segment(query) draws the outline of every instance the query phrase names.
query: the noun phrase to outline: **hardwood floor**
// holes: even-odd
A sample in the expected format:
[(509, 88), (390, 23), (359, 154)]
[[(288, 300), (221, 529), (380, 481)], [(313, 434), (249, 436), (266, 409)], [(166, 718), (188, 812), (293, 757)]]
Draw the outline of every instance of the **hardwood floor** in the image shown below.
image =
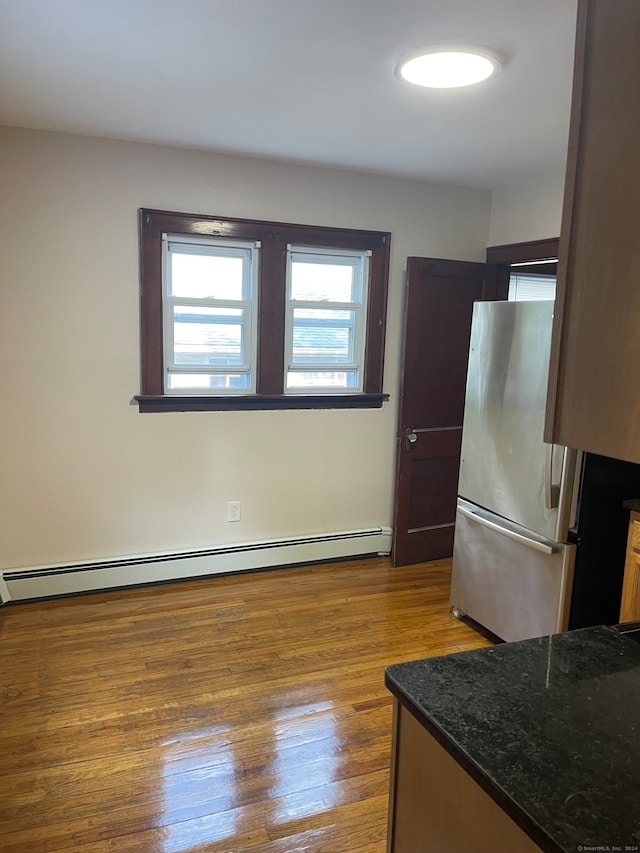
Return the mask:
[(184, 851), (275, 853), (384, 853), (385, 847), (391, 728), (391, 698), (383, 685), (384, 667), (390, 663), (489, 645), (486, 640), (449, 615), (449, 560), (392, 569), (387, 558), (378, 558), (173, 584), (3, 607), (0, 612), (0, 849), (5, 853), (178, 853)]

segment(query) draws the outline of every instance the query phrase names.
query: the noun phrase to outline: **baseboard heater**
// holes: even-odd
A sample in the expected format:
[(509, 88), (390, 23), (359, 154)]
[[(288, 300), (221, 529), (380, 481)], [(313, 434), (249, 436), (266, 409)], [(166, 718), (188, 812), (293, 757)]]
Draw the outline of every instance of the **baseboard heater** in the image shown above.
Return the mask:
[(75, 564), (55, 565), (5, 570), (0, 575), (0, 596), (2, 603), (168, 581), (341, 559), (351, 557), (389, 554), (391, 547), (391, 528), (378, 527), (369, 529), (223, 546), (215, 548), (184, 552), (134, 556), (112, 560)]

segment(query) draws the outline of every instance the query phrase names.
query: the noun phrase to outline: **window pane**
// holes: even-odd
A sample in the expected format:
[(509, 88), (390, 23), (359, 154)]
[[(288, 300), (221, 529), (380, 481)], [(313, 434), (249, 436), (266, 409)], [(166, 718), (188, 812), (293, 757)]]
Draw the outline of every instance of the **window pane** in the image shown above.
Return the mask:
[(550, 300), (555, 299), (556, 279), (555, 275), (541, 275), (512, 273), (510, 277), (508, 300), (513, 301)]
[(221, 308), (203, 308), (191, 306), (174, 306), (174, 364), (199, 366), (210, 365), (243, 365), (245, 362), (243, 349), (245, 313), (245, 309)]
[(358, 389), (358, 371), (353, 370), (351, 371), (324, 371), (320, 372), (308, 371), (287, 371), (287, 389), (301, 388), (315, 388), (322, 387), (330, 389)]
[(350, 264), (346, 265), (315, 262), (304, 262), (293, 260), (291, 266), (291, 296), (292, 300), (313, 301), (352, 302), (357, 300), (354, 284), (356, 268)]
[(243, 288), (244, 259), (240, 257), (228, 257), (213, 255), (189, 253), (183, 253), (173, 250), (169, 254), (170, 262), (169, 295), (187, 298), (215, 298), (223, 300), (240, 300), (244, 299)]
[(293, 312), (293, 341), (292, 364), (312, 364), (353, 363), (353, 332), (355, 319), (353, 311), (341, 310), (296, 308)]
[(222, 392), (226, 389), (246, 389), (250, 388), (250, 378), (248, 374), (217, 374), (213, 375), (207, 374), (175, 374), (169, 373), (168, 378), (168, 386), (169, 390), (174, 390), (179, 389), (197, 391), (205, 390), (215, 392), (218, 390)]

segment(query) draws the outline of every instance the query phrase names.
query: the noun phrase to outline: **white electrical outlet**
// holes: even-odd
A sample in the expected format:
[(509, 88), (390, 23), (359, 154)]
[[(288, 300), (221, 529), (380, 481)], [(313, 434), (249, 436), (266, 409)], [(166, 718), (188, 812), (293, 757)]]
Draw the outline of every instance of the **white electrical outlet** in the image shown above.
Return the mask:
[(241, 501), (229, 501), (227, 505), (227, 522), (239, 522), (241, 519), (241, 509), (242, 505)]

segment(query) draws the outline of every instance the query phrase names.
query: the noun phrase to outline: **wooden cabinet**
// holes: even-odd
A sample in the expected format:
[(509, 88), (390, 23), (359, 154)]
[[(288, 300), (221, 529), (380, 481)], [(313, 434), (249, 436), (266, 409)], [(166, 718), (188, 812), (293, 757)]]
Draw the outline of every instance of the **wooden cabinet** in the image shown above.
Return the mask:
[(525, 833), (465, 771), (398, 700), (394, 698), (394, 727), (387, 853), (506, 853), (540, 853), (541, 849)]
[(632, 512), (630, 519), (621, 603), (620, 616), (620, 622), (624, 622), (640, 620), (640, 512)]
[(636, 0), (579, 0), (575, 71), (566, 183), (558, 267), (558, 282), (545, 435), (547, 441), (640, 463), (640, 238), (640, 2)]

